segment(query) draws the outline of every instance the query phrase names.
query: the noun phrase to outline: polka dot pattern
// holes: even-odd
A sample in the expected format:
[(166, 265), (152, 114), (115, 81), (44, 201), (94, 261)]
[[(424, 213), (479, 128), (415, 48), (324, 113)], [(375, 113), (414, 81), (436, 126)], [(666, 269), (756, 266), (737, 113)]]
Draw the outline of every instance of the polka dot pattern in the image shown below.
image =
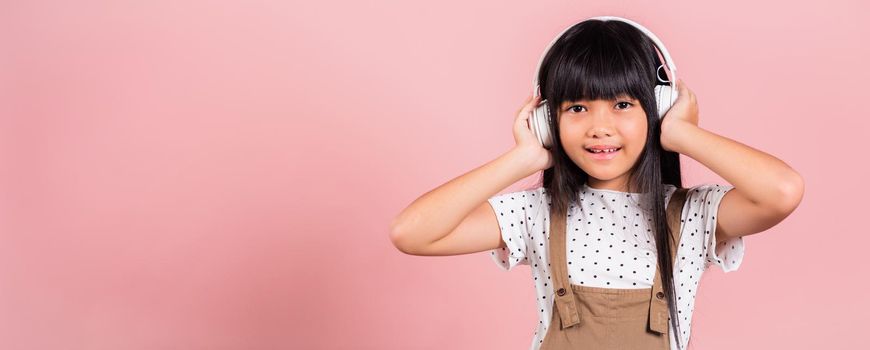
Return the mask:
[[(570, 206), (567, 218), (566, 249), (569, 279), (572, 284), (606, 288), (648, 288), (652, 286), (657, 264), (657, 256), (649, 208), (641, 208), (640, 194), (590, 188), (585, 184), (581, 190), (579, 204)], [(549, 258), (549, 217), (550, 199), (543, 187), (497, 195), (488, 199), (497, 217), (505, 247), (495, 249), (490, 252), (493, 261), (503, 270), (509, 271), (518, 265), (529, 265), (536, 290), (539, 320), (530, 349), (535, 350), (539, 347), (548, 328), (552, 310), (554, 293)], [(715, 241), (716, 216), (721, 199), (733, 186), (714, 184), (703, 184), (690, 188), (681, 218), (683, 226), (673, 274), (677, 289), (677, 306), (682, 328), (681, 340), (684, 347), (689, 338), (694, 301), (700, 279), (706, 268), (717, 264), (725, 273), (738, 270), (744, 254), (743, 237), (732, 238), (718, 245)], [(665, 204), (677, 188), (666, 184)], [(673, 335), (671, 331), (672, 349), (677, 350)]]

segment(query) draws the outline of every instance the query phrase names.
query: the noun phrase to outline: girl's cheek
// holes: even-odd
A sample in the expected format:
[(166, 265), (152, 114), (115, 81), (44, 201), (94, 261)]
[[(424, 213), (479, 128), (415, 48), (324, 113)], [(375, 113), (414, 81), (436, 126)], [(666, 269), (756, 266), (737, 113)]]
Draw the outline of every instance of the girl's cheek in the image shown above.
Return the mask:
[(643, 119), (637, 118), (632, 122), (623, 125), (623, 135), (630, 137), (630, 142), (641, 146), (645, 145), (647, 136), (647, 125), (646, 120), (644, 115)]

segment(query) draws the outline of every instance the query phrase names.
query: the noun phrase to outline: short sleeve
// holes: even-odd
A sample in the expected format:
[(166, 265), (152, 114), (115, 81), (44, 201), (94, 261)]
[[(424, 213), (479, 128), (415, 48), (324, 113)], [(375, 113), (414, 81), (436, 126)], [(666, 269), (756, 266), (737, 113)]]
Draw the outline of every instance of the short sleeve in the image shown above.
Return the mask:
[(695, 223), (689, 225), (697, 228), (693, 232), (703, 233), (703, 253), (705, 261), (705, 269), (715, 265), (720, 267), (725, 273), (737, 270), (742, 262), (745, 250), (743, 237), (731, 238), (718, 244), (715, 237), (719, 205), (725, 194), (735, 186), (716, 184), (704, 184), (690, 188), (687, 199), (688, 213), (684, 214), (684, 223), (694, 219)]
[(538, 213), (544, 203), (543, 193), (544, 189), (540, 187), (534, 189), (512, 192), (494, 196), (488, 199), (498, 221), (502, 239), (506, 243), (506, 248), (497, 248), (490, 251), (493, 261), (505, 271), (509, 271), (517, 265), (529, 265), (528, 253), (528, 241)]

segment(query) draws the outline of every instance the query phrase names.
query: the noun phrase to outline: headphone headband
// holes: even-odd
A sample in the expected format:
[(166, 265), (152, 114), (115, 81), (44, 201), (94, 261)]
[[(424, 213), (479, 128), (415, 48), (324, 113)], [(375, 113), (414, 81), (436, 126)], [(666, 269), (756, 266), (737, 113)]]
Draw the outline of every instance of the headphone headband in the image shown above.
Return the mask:
[[(676, 67), (667, 49), (657, 36), (645, 27), (634, 21), (625, 18), (614, 16), (595, 16), (570, 25), (561, 32), (549, 43), (540, 57), (534, 73), (535, 75), (533, 82), (533, 96), (538, 96), (539, 90), (538, 75), (543, 61), (546, 55), (557, 40), (566, 32), (571, 28), (580, 23), (590, 20), (600, 20), (605, 21), (614, 20), (627, 23), (637, 28), (650, 38), (661, 53), (670, 73), (670, 79), (669, 81), (672, 86), (676, 81)], [(655, 76), (659, 77), (657, 71)]]

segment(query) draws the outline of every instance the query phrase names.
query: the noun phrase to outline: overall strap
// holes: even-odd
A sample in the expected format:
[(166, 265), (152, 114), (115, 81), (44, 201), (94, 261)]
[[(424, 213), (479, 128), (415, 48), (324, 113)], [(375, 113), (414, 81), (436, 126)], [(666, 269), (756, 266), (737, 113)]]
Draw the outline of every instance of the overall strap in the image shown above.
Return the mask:
[[(663, 289), (660, 272), (662, 269), (659, 263), (655, 273), (654, 282), (651, 291), (652, 295), (650, 299), (649, 326), (651, 330), (664, 334), (668, 333), (668, 321), (669, 313), (667, 301)], [(670, 198), (666, 211), (667, 221), (673, 240), (668, 243), (673, 261), (672, 268), (677, 264), (677, 253), (681, 235), (681, 223), (682, 209), (687, 197), (688, 188), (677, 188)], [(667, 272), (673, 274), (673, 271)]]
[(567, 272), (566, 253), (566, 232), (567, 222), (566, 213), (558, 212), (551, 210), (550, 215), (549, 257), (551, 274), (554, 279), (554, 302), (559, 314), (561, 318), (561, 329), (581, 324), (580, 313), (574, 297), (573, 290), (570, 285), (569, 277)]

